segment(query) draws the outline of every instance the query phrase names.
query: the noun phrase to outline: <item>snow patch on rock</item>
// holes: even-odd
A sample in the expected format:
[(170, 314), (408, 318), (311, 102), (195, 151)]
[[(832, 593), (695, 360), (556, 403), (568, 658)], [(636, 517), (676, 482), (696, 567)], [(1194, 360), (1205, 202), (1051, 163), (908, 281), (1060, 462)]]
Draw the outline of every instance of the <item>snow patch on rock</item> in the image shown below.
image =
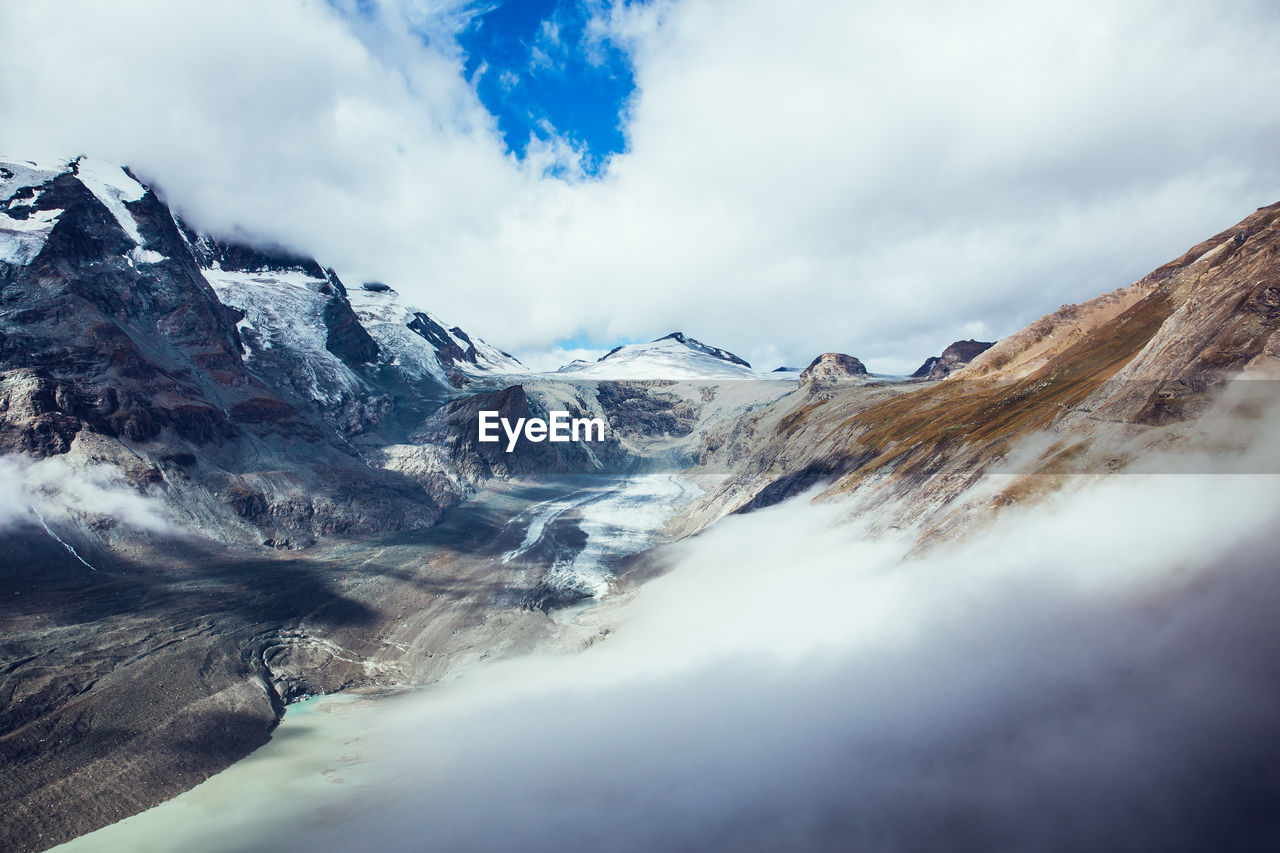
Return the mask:
[(337, 405), (359, 393), (364, 384), (346, 363), (326, 348), (328, 330), (324, 321), (324, 308), (331, 296), (323, 290), (328, 283), (299, 271), (232, 272), (220, 269), (208, 269), (204, 275), (223, 303), (245, 313), (238, 326), (242, 339), (250, 351), (250, 359), (263, 357), (270, 350), (280, 350), (281, 363), (298, 393), (324, 405)]
[[(32, 207), (43, 192), (42, 186), (69, 168), (64, 164), (44, 163), (35, 161), (0, 158), (0, 249), (0, 262), (21, 266), (31, 262), (43, 247), (62, 210), (24, 211), (25, 215), (15, 215), (19, 210)], [(15, 199), (20, 192), (31, 188), (31, 198)]]
[(108, 208), (128, 237), (140, 247), (144, 242), (135, 219), (124, 203), (140, 201), (146, 193), (146, 189), (120, 166), (81, 157), (77, 162), (77, 175), (82, 183)]
[[(405, 303), (397, 292), (390, 288), (373, 290), (352, 287), (347, 294), (358, 319), (378, 345), (387, 360), (409, 377), (414, 379), (430, 377), (445, 384), (451, 384), (448, 374), (452, 369), (468, 375), (502, 375), (528, 372), (517, 359), (501, 351), (479, 338), (467, 335), (434, 315)], [(441, 329), (446, 339), (465, 352), (474, 347), (476, 362), (457, 360), (448, 365), (442, 364), (437, 348), (429, 341), (410, 327), (420, 315)]]

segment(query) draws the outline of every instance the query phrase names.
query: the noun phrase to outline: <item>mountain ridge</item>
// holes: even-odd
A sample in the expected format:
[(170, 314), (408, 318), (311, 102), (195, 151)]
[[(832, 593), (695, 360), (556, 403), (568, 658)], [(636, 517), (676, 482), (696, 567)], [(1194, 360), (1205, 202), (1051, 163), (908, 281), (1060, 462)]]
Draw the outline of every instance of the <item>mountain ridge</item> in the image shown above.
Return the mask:
[[(1151, 447), (1175, 444), (1194, 432), (1184, 428), (1213, 407), (1234, 377), (1280, 378), (1280, 205), (1264, 207), (1130, 285), (1077, 305), (1065, 306), (996, 343), (943, 381), (917, 385), (900, 394), (874, 385), (819, 395), (794, 393), (752, 424), (753, 433), (771, 436), (745, 451), (747, 460), (691, 512), (684, 529), (695, 530), (726, 513), (751, 511), (821, 485), (817, 500), (847, 500), (854, 506), (897, 506), (890, 523), (918, 530), (920, 547), (926, 547), (1020, 502), (1038, 501), (1066, 474), (1121, 471), (1145, 457)], [(1038, 436), (1048, 446), (1015, 467), (1016, 481), (997, 496), (962, 497), (982, 473), (1005, 461), (1016, 445)], [(1256, 409), (1265, 410), (1273, 382), (1244, 383)]]

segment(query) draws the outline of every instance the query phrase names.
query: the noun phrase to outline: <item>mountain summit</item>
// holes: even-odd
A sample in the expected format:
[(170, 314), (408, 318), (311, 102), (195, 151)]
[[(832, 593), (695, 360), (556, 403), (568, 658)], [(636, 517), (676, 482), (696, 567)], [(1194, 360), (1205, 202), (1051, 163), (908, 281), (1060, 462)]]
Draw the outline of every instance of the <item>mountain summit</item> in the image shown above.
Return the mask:
[(868, 377), (868, 370), (858, 358), (842, 353), (824, 353), (815, 358), (799, 376), (800, 383), (843, 381)]
[(759, 378), (748, 362), (729, 351), (705, 344), (677, 331), (647, 343), (618, 346), (595, 362), (575, 361), (559, 369), (556, 373), (594, 379), (727, 379)]

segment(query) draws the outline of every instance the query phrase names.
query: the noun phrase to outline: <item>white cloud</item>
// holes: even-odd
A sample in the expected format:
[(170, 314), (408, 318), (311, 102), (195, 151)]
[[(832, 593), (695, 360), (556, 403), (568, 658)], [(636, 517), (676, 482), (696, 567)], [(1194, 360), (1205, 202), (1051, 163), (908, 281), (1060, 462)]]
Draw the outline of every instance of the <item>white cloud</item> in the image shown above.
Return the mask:
[(573, 361), (578, 360), (594, 362), (606, 354), (609, 350), (577, 347), (570, 348), (554, 347), (553, 348), (521, 352), (516, 355), (524, 365), (533, 371), (552, 371)]
[(310, 834), (309, 849), (338, 849), (369, 836), (395, 847), (429, 830), (442, 847), (555, 849), (841, 850), (860, 837), (874, 850), (983, 849), (1068, 850), (1109, 847), (1192, 850), (1211, 845), (1228, 828), (1246, 839), (1273, 823), (1264, 805), (1275, 786), (1255, 771), (1274, 758), (1268, 723), (1280, 709), (1280, 696), (1266, 674), (1276, 651), (1271, 613), (1280, 600), (1274, 565), (1275, 479), (1190, 477), (1142, 479), (1120, 477), (1032, 514), (1010, 516), (991, 535), (918, 561), (898, 562), (899, 542), (860, 542), (855, 532), (830, 526), (832, 514), (796, 504), (719, 526), (682, 549), (673, 572), (643, 589), (607, 639), (577, 658), (522, 659), (422, 695), (376, 726), (395, 756), (351, 823)]
[(688, 0), (602, 10), (587, 30), (625, 46), (634, 60), (638, 89), (628, 109), (628, 152), (615, 156), (601, 179), (582, 179), (578, 152), (565, 142), (535, 147), (524, 164), (506, 154), (495, 127), (462, 74), (460, 53), (448, 38), (479, 8), (474, 4), (381, 3), (371, 17), (298, 0), (269, 4), (63, 3), (7, 5), (0, 104), (23, 120), (0, 127), (0, 150), (82, 150), (133, 163), (201, 224), (296, 244), (353, 277), (386, 280), (424, 305), (509, 350), (534, 350), (583, 330), (596, 340), (648, 338), (678, 328), (749, 358), (803, 364), (821, 350), (851, 351), (875, 370), (905, 370), (976, 328), (1003, 335), (1056, 306), (1124, 284), (1280, 195), (1280, 102), (1263, 94), (1280, 88), (1280, 33), (1268, 4), (1073, 3), (873, 3)]
[(20, 523), (69, 522), (73, 523), (110, 518), (136, 529), (159, 533), (173, 533), (178, 529), (166, 516), (162, 502), (155, 496), (142, 493), (126, 484), (117, 468), (110, 465), (88, 463), (74, 464), (61, 456), (36, 460), (17, 455), (0, 455), (0, 531)]
[(505, 69), (499, 73), (499, 79), (501, 84), (504, 89), (510, 91), (520, 82), (520, 76), (509, 70)]

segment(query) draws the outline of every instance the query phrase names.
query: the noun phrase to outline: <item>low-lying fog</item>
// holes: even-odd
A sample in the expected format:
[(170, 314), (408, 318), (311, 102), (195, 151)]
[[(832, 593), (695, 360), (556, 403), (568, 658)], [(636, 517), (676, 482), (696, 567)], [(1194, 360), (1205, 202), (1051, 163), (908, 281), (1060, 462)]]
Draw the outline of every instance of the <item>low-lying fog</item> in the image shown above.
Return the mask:
[[(1274, 620), (1280, 600), (1280, 484), (1275, 476), (1150, 476), (1107, 477), (1031, 511), (1013, 510), (981, 537), (905, 562), (903, 541), (862, 542), (859, 526), (837, 525), (841, 507), (797, 502), (732, 520), (679, 547), (675, 570), (643, 587), (611, 615), (612, 636), (579, 654), (534, 657), (498, 664), (406, 699), (371, 703), (350, 721), (350, 732), (376, 733), (378, 762), (362, 771), (365, 785), (259, 799), (251, 836), (202, 835), (210, 849), (389, 850), (1141, 850), (1261, 849), (1280, 840), (1274, 805), (1280, 792), (1280, 646)], [(236, 816), (213, 809), (208, 826), (229, 826)]]
[(181, 833), (151, 832), (161, 849), (227, 849), (508, 851), (791, 850), (1280, 850), (1280, 524), (1280, 475), (1144, 474), (1085, 478), (1035, 507), (1007, 509), (987, 530), (908, 559), (908, 537), (867, 540), (868, 518), (849, 523), (844, 506), (799, 500), (733, 519), (673, 547), (671, 572), (603, 606), (592, 617), (612, 634), (579, 653), (547, 654), (486, 666), (410, 697), (366, 703), (346, 718), (346, 736), (312, 741), (349, 771), (346, 785), (280, 786), (267, 795), (212, 803), (198, 821), (185, 812)]
[(284, 839), (312, 849), (353, 849), (366, 839), (394, 849), (491, 850), (1080, 849), (1259, 849), (1265, 838), (1280, 842), (1273, 805), (1280, 790), (1280, 640), (1277, 629), (1280, 484), (1275, 477), (1113, 477), (1031, 512), (1012, 512), (979, 539), (903, 563), (903, 542), (860, 542), (857, 527), (834, 527), (839, 508), (793, 504), (727, 522), (682, 547), (676, 570), (645, 587), (618, 615), (613, 636), (580, 655), (513, 661), (413, 698), (379, 721), (395, 755), (384, 783), (349, 822), (298, 839), (282, 825)]

